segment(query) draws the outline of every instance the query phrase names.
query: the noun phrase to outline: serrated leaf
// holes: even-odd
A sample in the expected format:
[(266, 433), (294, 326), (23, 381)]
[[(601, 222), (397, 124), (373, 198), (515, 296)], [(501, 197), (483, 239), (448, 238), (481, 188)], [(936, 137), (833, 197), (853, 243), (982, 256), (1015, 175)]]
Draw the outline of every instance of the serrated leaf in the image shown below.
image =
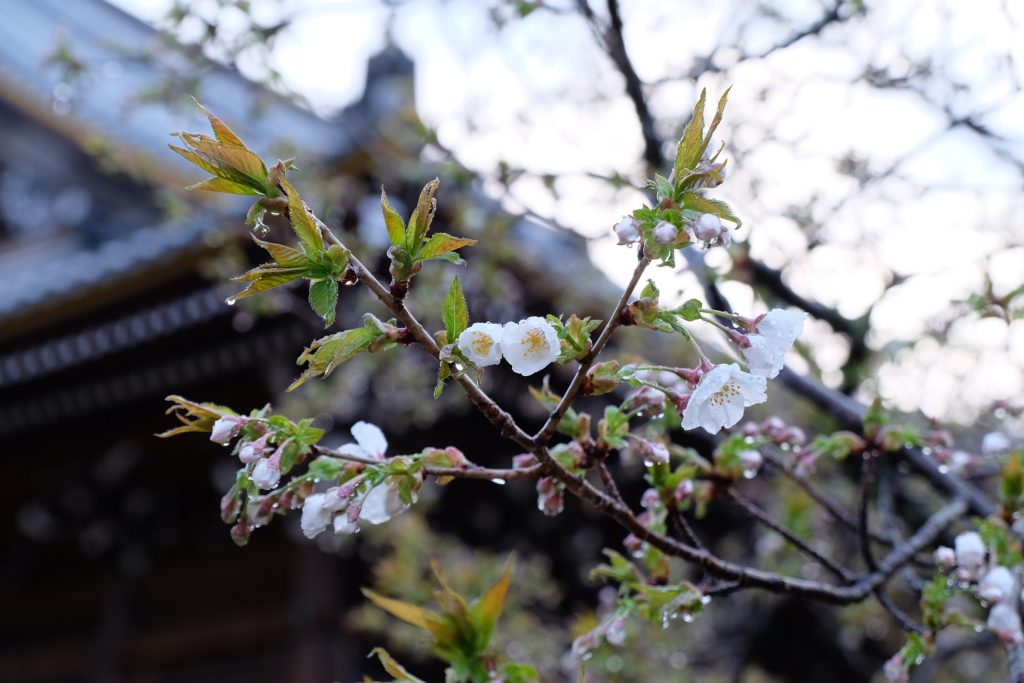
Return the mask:
[(458, 337), (469, 325), (469, 316), (466, 301), (457, 275), (453, 281), (443, 303), (442, 312), (442, 320), (446, 330), (448, 339), (454, 342)]
[(297, 364), (307, 364), (307, 369), (288, 387), (287, 391), (292, 391), (313, 377), (330, 375), (336, 367), (349, 360), (367, 348), (382, 335), (380, 331), (369, 326), (365, 326), (330, 335), (314, 341), (298, 358)]
[(433, 219), (436, 208), (436, 202), (434, 195), (439, 185), (439, 179), (435, 178), (426, 184), (422, 190), (415, 209), (411, 217), (407, 230), (407, 247), (409, 251), (416, 252), (428, 232)]
[(208, 119), (215, 136), (218, 141), (225, 145), (240, 147), (245, 148), (247, 147), (241, 139), (220, 119), (201, 104), (194, 96), (193, 100), (198, 108)]
[(196, 153), (218, 168), (214, 174), (244, 184), (249, 184), (261, 193), (265, 193), (268, 171), (262, 160), (253, 152), (243, 147), (226, 146), (205, 135), (181, 132), (179, 136)]
[(323, 237), (320, 231), (296, 190), (286, 179), (281, 178), (281, 186), (288, 198), (288, 218), (294, 232), (298, 238), (303, 252), (315, 260), (320, 260), (319, 257), (324, 251)]
[(305, 268), (285, 268), (277, 267), (272, 264), (265, 264), (249, 271), (244, 274), (232, 279), (250, 283), (245, 290), (229, 297), (229, 303), (233, 303), (291, 282), (303, 276), (306, 272)]
[(253, 187), (220, 177), (213, 177), (201, 182), (190, 185), (184, 189), (192, 191), (192, 190), (207, 191), (231, 194), (246, 195), (263, 195)]
[(305, 268), (311, 265), (309, 259), (300, 251), (288, 246), (270, 242), (266, 242), (254, 237), (255, 242), (269, 253), (277, 265), (286, 268)]
[(338, 297), (338, 281), (332, 278), (325, 278), (319, 280), (311, 281), (308, 299), (312, 308), (324, 321), (325, 327), (329, 327), (334, 322)]
[(653, 184), (659, 201), (666, 197), (671, 198), (674, 194), (674, 189), (672, 183), (666, 178), (656, 173)]
[(711, 213), (717, 215), (721, 218), (732, 222), (736, 225), (737, 229), (742, 226), (742, 222), (733, 212), (730, 206), (725, 202), (715, 199), (708, 198), (697, 192), (691, 191), (682, 193), (682, 201), (685, 207), (701, 213)]
[(418, 261), (440, 258), (449, 253), (466, 246), (472, 246), (478, 243), (473, 239), (457, 237), (444, 233), (434, 233), (422, 247), (414, 259)]
[(690, 170), (694, 168), (699, 160), (703, 151), (704, 110), (706, 101), (706, 89), (702, 89), (699, 99), (693, 110), (692, 116), (678, 144), (674, 169), (674, 177), (677, 182)]
[(450, 642), (456, 634), (455, 629), (440, 616), (418, 606), (383, 596), (364, 588), (361, 592), (376, 605), (393, 616), (430, 633), (439, 644)]
[(395, 246), (405, 247), (406, 243), (406, 228), (403, 219), (389, 204), (386, 193), (383, 187), (381, 189), (381, 204), (384, 220), (391, 244)]

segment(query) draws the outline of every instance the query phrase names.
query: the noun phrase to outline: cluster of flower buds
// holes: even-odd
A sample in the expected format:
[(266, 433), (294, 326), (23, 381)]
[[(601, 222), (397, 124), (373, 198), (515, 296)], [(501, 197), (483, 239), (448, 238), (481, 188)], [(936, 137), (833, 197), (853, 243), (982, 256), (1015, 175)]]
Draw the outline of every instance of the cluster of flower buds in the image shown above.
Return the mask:
[(533, 316), (517, 323), (512, 322), (502, 325), (487, 322), (475, 323), (464, 330), (458, 337), (457, 346), (464, 356), (479, 368), (498, 364), (503, 357), (517, 374), (526, 376), (534, 374), (556, 360), (559, 355), (561, 346), (556, 329), (544, 318)]
[(991, 562), (986, 562), (986, 546), (981, 536), (975, 532), (963, 532), (955, 538), (954, 548), (942, 546), (934, 551), (935, 562), (941, 569), (954, 570), (957, 580), (965, 584), (976, 581), (976, 593), (979, 600), (990, 607), (987, 625), (1004, 643), (1024, 643), (1021, 621), (1016, 605), (1019, 587), (1014, 571), (1006, 567), (995, 564), (995, 557), (991, 558)]
[(762, 439), (780, 447), (790, 448), (804, 445), (807, 441), (806, 434), (800, 427), (789, 425), (779, 417), (771, 416), (760, 423), (752, 422), (745, 423), (742, 429), (742, 434), (750, 439)]
[[(651, 234), (657, 243), (665, 245), (678, 245), (685, 246), (690, 243), (701, 242), (708, 246), (718, 245), (727, 246), (731, 243), (731, 234), (718, 215), (711, 213), (705, 213), (685, 223), (682, 228), (669, 221), (661, 220), (654, 224)], [(632, 216), (624, 216), (613, 226), (612, 230), (620, 245), (630, 245), (638, 241), (642, 236), (639, 222)], [(680, 235), (681, 232), (687, 236), (684, 240)]]
[[(361, 521), (376, 525), (385, 523), (409, 507), (409, 503), (404, 502), (400, 494), (398, 477), (388, 477), (381, 481), (373, 481), (365, 474), (360, 474), (339, 485), (332, 487), (321, 493), (315, 493), (305, 498), (302, 505), (301, 529), (308, 538), (313, 539), (331, 526), (335, 534), (342, 535), (357, 533)], [(384, 462), (386, 458), (387, 441), (382, 432), (376, 425), (358, 421), (350, 430), (357, 443), (341, 446), (337, 452), (364, 460)], [(411, 490), (412, 501), (415, 502), (415, 490)]]
[[(564, 507), (564, 485), (552, 477), (541, 477), (537, 479), (536, 488), (538, 499), (538, 509), (548, 516), (556, 516), (562, 512)], [(537, 463), (533, 455), (526, 453), (513, 456), (513, 467), (520, 469), (531, 467)]]

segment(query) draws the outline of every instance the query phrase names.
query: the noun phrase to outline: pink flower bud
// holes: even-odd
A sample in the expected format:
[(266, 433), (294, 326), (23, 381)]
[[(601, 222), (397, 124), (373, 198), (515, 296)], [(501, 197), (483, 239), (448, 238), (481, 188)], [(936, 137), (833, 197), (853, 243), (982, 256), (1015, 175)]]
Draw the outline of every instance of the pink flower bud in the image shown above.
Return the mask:
[(639, 553), (642, 549), (642, 543), (639, 538), (632, 534), (628, 534), (623, 541), (623, 547), (632, 555)]
[(657, 490), (652, 488), (648, 488), (643, 492), (641, 499), (641, 506), (648, 510), (660, 504), (660, 496)]
[(745, 472), (757, 472), (763, 464), (763, 457), (758, 450), (751, 449), (747, 449), (740, 452), (738, 456), (741, 466)]
[(673, 224), (667, 221), (659, 221), (655, 226), (652, 232), (655, 241), (661, 244), (670, 244), (674, 242), (678, 235), (678, 228)]
[(630, 216), (625, 216), (613, 227), (613, 231), (618, 239), (618, 244), (623, 245), (633, 244), (640, 236), (639, 227), (635, 219)]
[(939, 546), (933, 553), (933, 559), (939, 567), (951, 568), (956, 565), (956, 558), (955, 551), (951, 548), (944, 546)]
[(678, 502), (682, 502), (690, 498), (693, 494), (695, 489), (693, 481), (689, 479), (683, 479), (677, 486), (673, 494), (674, 499)]
[(255, 441), (245, 442), (241, 445), (238, 455), (240, 461), (245, 464), (250, 464), (257, 461), (261, 458), (266, 447), (270, 434), (265, 434)]
[(238, 416), (223, 416), (214, 423), (211, 430), (210, 440), (219, 444), (226, 444), (234, 438), (245, 423), (246, 419)]
[(514, 456), (512, 460), (513, 467), (517, 469), (525, 469), (532, 466), (537, 462), (533, 455), (528, 453), (524, 453)]
[(695, 237), (700, 241), (709, 242), (717, 240), (725, 233), (725, 229), (718, 215), (707, 213), (701, 215), (694, 224), (693, 229)]
[(253, 482), (261, 489), (265, 490), (274, 488), (280, 483), (281, 473), (279, 467), (273, 462), (273, 458), (260, 460), (254, 467), (251, 476)]

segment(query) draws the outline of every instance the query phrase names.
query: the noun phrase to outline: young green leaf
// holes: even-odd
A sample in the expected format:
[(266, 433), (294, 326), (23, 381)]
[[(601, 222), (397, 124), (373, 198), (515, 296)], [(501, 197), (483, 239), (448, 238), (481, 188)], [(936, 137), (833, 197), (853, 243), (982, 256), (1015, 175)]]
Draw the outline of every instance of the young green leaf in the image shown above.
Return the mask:
[(683, 193), (681, 198), (683, 203), (686, 208), (701, 213), (711, 213), (717, 215), (721, 218), (735, 223), (737, 228), (742, 227), (742, 222), (733, 212), (727, 203), (719, 200), (705, 197), (698, 192), (692, 191)]
[(506, 563), (502, 576), (479, 600), (476, 606), (476, 611), (479, 618), (479, 624), (481, 633), (482, 647), (486, 647), (496, 622), (503, 608), (511, 580), (512, 558), (510, 557)]
[(702, 89), (699, 99), (694, 108), (692, 116), (678, 144), (674, 170), (674, 178), (676, 183), (695, 167), (700, 158), (703, 151), (703, 141), (704, 111), (706, 99), (706, 89)]
[(381, 203), (382, 211), (390, 241), (393, 246), (405, 247), (406, 243), (406, 228), (403, 219), (389, 204), (386, 193), (383, 187), (381, 189)]
[(329, 327), (334, 322), (338, 296), (338, 282), (332, 277), (311, 281), (309, 291), (309, 302), (314, 311), (324, 320), (325, 327)]
[(416, 255), (414, 260), (419, 261), (434, 259), (445, 258), (449, 253), (466, 246), (473, 246), (478, 242), (472, 239), (456, 237), (445, 233), (434, 233), (422, 247)]
[(436, 202), (434, 195), (439, 185), (440, 179), (436, 178), (425, 185), (421, 193), (407, 229), (407, 248), (412, 252), (418, 251), (431, 225), (436, 208)]
[(222, 145), (247, 148), (243, 141), (221, 120), (201, 104), (197, 99), (193, 97), (194, 102), (203, 115), (207, 117), (216, 138)]
[(319, 228), (306, 208), (300, 196), (288, 180), (281, 178), (281, 186), (288, 198), (288, 217), (292, 228), (299, 240), (302, 250), (308, 257), (318, 260), (324, 249), (323, 237)]
[(403, 667), (382, 647), (375, 647), (371, 652), (371, 656), (377, 656), (380, 660), (382, 665), (387, 673), (395, 679), (393, 683), (425, 683), (422, 679), (418, 678), (411, 674)]
[(383, 596), (364, 588), (361, 592), (377, 606), (399, 619), (428, 632), (440, 643), (450, 642), (457, 635), (454, 627), (439, 615), (412, 604)]
[(255, 242), (269, 253), (277, 265), (286, 268), (294, 268), (307, 267), (312, 264), (309, 259), (300, 251), (288, 246), (264, 241), (254, 238)]
[(458, 277), (456, 275), (443, 302), (442, 319), (447, 335), (448, 340), (455, 341), (458, 337), (469, 325), (469, 318), (468, 309)]
[(330, 375), (335, 368), (369, 347), (372, 343), (382, 336), (382, 332), (370, 324), (362, 327), (344, 331), (314, 341), (298, 358), (297, 364), (307, 364), (307, 369), (288, 387), (287, 391), (292, 391), (313, 377)]
[(233, 278), (233, 280), (250, 283), (245, 290), (230, 297), (227, 302), (232, 304), (238, 301), (288, 283), (304, 276), (306, 272), (306, 268), (299, 267), (291, 268), (280, 267), (273, 264), (265, 264), (250, 270), (242, 275)]

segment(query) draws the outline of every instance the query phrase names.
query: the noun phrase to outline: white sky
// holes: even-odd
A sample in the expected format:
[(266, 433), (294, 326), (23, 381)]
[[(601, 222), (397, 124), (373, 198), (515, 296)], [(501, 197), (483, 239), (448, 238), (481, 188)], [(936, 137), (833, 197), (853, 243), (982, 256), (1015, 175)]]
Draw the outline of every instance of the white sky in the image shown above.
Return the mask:
[[(897, 360), (881, 368), (877, 390), (896, 405), (942, 418), (971, 419), (960, 400), (975, 408), (997, 398), (1017, 400), (1024, 395), (1024, 322), (964, 321), (956, 324), (948, 344), (913, 340), (949, 315), (950, 303), (981, 289), (987, 271), (999, 293), (1024, 282), (1024, 251), (1006, 249), (1024, 241), (1020, 174), (968, 129), (947, 130), (948, 117), (912, 92), (876, 89), (859, 78), (868, 59), (897, 73), (927, 57), (943, 77), (932, 80), (927, 95), (948, 102), (956, 115), (984, 113), (982, 122), (1003, 136), (1002, 149), (1024, 158), (1024, 98), (1017, 87), (1024, 79), (1024, 4), (996, 0), (901, 2), (876, 0), (866, 16), (829, 30), (827, 43), (807, 39), (769, 58), (739, 65), (728, 75), (735, 86), (721, 135), (730, 151), (744, 154), (718, 196), (730, 200), (743, 218), (754, 255), (777, 267), (789, 264), (790, 283), (798, 290), (856, 318), (880, 297), (893, 271), (908, 281), (888, 291), (872, 313), (874, 347), (890, 346)], [(633, 264), (606, 236), (616, 217), (643, 200), (635, 191), (615, 194), (581, 174), (620, 172), (637, 178), (641, 142), (631, 105), (580, 18), (539, 13), (496, 31), (487, 14), (490, 3), (477, 0), (416, 0), (401, 4), (392, 30), (396, 41), (417, 63), (417, 105), (421, 115), (468, 167), (489, 173), (499, 159), (537, 172), (563, 174), (557, 200), (528, 180), (513, 188), (516, 201), (594, 238), (591, 255), (613, 278), (624, 282)], [(288, 84), (323, 114), (340, 108), (362, 93), (366, 59), (383, 45), (388, 11), (372, 0), (253, 0), (256, 20), (271, 23), (282, 9), (296, 19), (280, 37), (273, 60)], [(730, 24), (753, 3), (638, 0), (626, 3), (626, 41), (641, 77), (650, 82), (684, 71), (695, 54), (704, 54), (723, 34), (731, 39), (739, 29)], [(663, 120), (684, 121), (697, 93), (691, 83), (676, 83), (650, 89), (652, 108)], [(850, 153), (866, 161), (868, 172), (877, 176), (903, 157), (898, 176), (875, 182), (858, 195), (856, 181), (836, 170), (836, 159)], [(809, 334), (826, 381), (838, 382), (841, 341), (817, 326)], [(741, 35), (747, 50), (756, 53), (787, 35), (787, 27), (761, 24)], [(164, 16), (172, 0), (112, 0), (117, 4), (153, 22)], [(780, 2), (787, 20), (804, 26), (822, 12), (817, 1)], [(805, 206), (822, 225), (821, 246), (807, 252), (808, 238), (794, 217), (794, 208)], [(662, 289), (696, 296), (690, 277), (660, 271)], [(739, 308), (754, 306), (749, 289), (737, 283), (726, 286)], [(714, 100), (728, 83), (712, 77), (699, 79)], [(222, 10), (222, 21), (239, 19)], [(724, 264), (724, 253), (710, 259)]]

